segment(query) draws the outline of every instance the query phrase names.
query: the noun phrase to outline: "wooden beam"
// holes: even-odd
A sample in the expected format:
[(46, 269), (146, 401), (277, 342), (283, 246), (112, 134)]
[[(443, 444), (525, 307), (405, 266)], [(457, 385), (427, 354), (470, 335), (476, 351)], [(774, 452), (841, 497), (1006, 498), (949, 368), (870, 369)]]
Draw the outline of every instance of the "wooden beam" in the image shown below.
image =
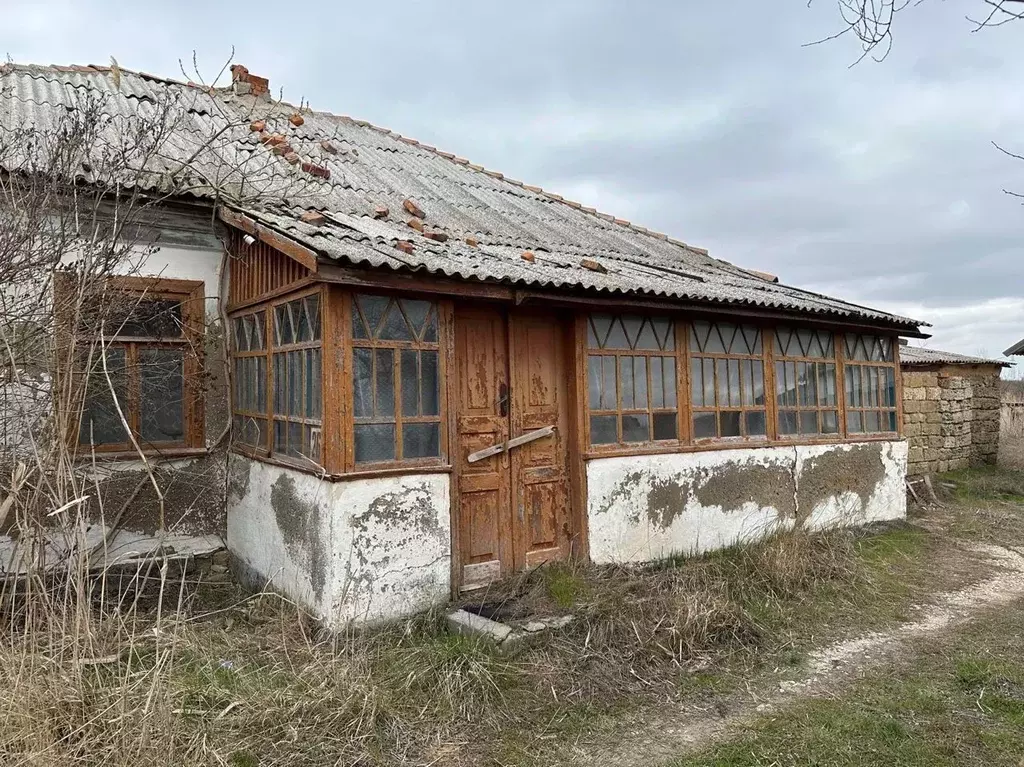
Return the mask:
[(257, 222), (244, 214), (229, 209), (221, 206), (218, 210), (218, 216), (223, 222), (257, 238), (271, 247), (296, 261), (314, 273), (319, 272), (319, 261), (318, 254), (313, 250), (302, 245), (290, 238)]
[(513, 301), (514, 291), (508, 287), (485, 283), (465, 282), (435, 277), (381, 270), (370, 270), (347, 267), (330, 264), (321, 264), (317, 280), (363, 288), (404, 291), (505, 301)]

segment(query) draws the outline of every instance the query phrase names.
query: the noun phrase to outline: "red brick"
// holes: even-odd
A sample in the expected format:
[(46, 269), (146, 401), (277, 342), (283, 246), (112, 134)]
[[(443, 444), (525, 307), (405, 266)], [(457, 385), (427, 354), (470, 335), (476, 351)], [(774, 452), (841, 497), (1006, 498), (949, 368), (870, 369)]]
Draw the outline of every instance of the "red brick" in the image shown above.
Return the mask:
[(583, 268), (603, 274), (607, 272), (607, 268), (597, 261), (587, 258), (583, 258), (580, 263)]
[(250, 123), (250, 130), (254, 132), (261, 132), (265, 130), (265, 122), (262, 120), (258, 120)]
[(431, 240), (443, 243), (448, 241), (449, 235), (444, 232), (436, 230), (432, 230), (430, 231), (424, 232), (424, 236)]
[(291, 151), (284, 154), (284, 159), (288, 162), (293, 165), (297, 164), (300, 160), (299, 156), (295, 151)]
[(328, 168), (308, 162), (303, 162), (301, 166), (303, 170), (311, 175), (325, 179), (330, 179), (330, 171)]
[(411, 199), (407, 199), (403, 202), (403, 206), (407, 212), (416, 217), (421, 219), (425, 219), (426, 215), (424, 211)]
[(465, 241), (468, 246), (473, 247), (478, 247), (479, 242), (476, 238), (472, 237), (467, 237)]
[(330, 141), (324, 140), (320, 142), (321, 148), (325, 151), (331, 154), (338, 154), (338, 150)]
[(412, 254), (414, 249), (413, 244), (408, 241), (399, 241), (395, 244), (395, 248), (407, 254)]
[(304, 222), (316, 226), (321, 226), (326, 223), (326, 219), (324, 215), (316, 211), (308, 210), (301, 214), (300, 219)]
[(373, 217), (376, 219), (384, 219), (388, 218), (389, 214), (389, 208), (384, 205), (377, 205), (374, 209)]
[(526, 251), (521, 254), (521, 258), (525, 261), (532, 263), (535, 261), (536, 255), (531, 251)]
[(304, 119), (301, 115), (297, 113), (293, 113), (288, 119), (291, 124), (297, 127), (304, 124)]
[(424, 228), (423, 222), (417, 218), (413, 218), (406, 223), (411, 228), (415, 229), (416, 231), (423, 232)]

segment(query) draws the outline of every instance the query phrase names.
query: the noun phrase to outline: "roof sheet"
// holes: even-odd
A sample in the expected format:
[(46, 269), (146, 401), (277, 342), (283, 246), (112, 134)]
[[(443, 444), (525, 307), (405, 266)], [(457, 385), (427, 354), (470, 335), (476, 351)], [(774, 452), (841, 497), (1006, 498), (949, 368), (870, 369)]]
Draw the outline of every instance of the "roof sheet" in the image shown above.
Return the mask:
[[(0, 130), (55, 129), (70, 111), (88, 101), (110, 117), (107, 132), (111, 141), (122, 141), (125, 129), (166, 106), (174, 115), (174, 130), (156, 152), (145, 156), (146, 173), (135, 180), (145, 188), (166, 190), (169, 176), (187, 163), (194, 181), (187, 191), (198, 198), (230, 200), (231, 205), (334, 260), (379, 268), (420, 271), (460, 279), (490, 280), (519, 285), (657, 296), (686, 302), (736, 304), (897, 327), (911, 332), (924, 323), (774, 282), (710, 256), (703, 250), (585, 207), (363, 121), (235, 94), (231, 89), (211, 89), (107, 67), (54, 67), (7, 65), (0, 69)], [(447, 234), (446, 242), (433, 241), (407, 225), (412, 218), (402, 207), (411, 198), (424, 210), (426, 228)], [(299, 221), (300, 214), (311, 209), (325, 213), (329, 221), (318, 228)], [(275, 154), (268, 138), (278, 135), (297, 156)], [(411, 254), (395, 249), (397, 241), (412, 242)], [(202, 149), (212, 135), (219, 135), (215, 149)], [(375, 218), (376, 208), (387, 206), (387, 218)], [(598, 262), (598, 270), (584, 266), (584, 259)], [(533, 261), (523, 260), (525, 250), (534, 253)]]
[(1023, 339), (1012, 346), (1004, 352), (1004, 356), (1015, 356), (1024, 355), (1024, 339)]
[(968, 365), (988, 364), (1009, 367), (1012, 365), (1002, 360), (974, 357), (928, 348), (909, 346), (900, 346), (900, 363), (907, 366), (941, 364)]

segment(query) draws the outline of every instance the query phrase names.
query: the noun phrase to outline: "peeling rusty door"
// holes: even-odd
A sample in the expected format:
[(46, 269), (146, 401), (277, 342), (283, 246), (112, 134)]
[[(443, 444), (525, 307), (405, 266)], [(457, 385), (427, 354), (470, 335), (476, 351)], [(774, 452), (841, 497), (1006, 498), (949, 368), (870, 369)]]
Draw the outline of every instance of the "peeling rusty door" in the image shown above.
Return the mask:
[(466, 461), (470, 454), (507, 440), (509, 436), (509, 390), (506, 317), (500, 310), (482, 307), (457, 307), (455, 314), (455, 342), (458, 395), (456, 401), (458, 506), (457, 511), (462, 589), (469, 589), (485, 585), (511, 572), (514, 568), (511, 535), (512, 525), (509, 456), (504, 452), (476, 462)]
[(511, 318), (512, 401), (511, 430), (513, 437), (554, 425), (554, 434), (513, 449), (510, 453), (513, 496), (515, 561), (517, 569), (530, 568), (549, 561), (568, 558), (571, 537), (569, 518), (570, 480), (568, 466), (568, 415), (565, 325), (558, 314), (533, 311), (513, 314)]
[[(455, 342), (458, 395), (456, 399), (456, 480), (458, 485), (457, 516), (461, 589), (476, 589), (511, 573), (568, 556), (571, 535), (569, 523), (568, 418), (565, 326), (558, 315), (534, 312), (508, 314), (496, 307), (457, 307), (455, 314)], [(554, 432), (517, 446), (514, 440), (554, 425)], [(513, 438), (513, 444), (490, 456), (487, 451), (506, 444)], [(487, 457), (473, 456), (482, 451)]]

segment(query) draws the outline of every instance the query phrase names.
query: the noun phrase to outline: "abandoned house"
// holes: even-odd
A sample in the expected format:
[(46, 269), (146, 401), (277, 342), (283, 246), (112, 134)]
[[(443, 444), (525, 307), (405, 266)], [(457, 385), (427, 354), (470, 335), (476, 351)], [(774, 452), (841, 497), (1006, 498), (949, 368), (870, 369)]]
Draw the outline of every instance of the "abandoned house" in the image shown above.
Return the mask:
[[(45, 128), (89, 95), (113, 118), (128, 118), (161, 102), (176, 105), (171, 161), (188, 161), (194, 135), (212, 132), (229, 140), (198, 172), (230, 185), (237, 169), (259, 161), (269, 172), (257, 201), (196, 190), (162, 202), (155, 247), (113, 289), (141, 296), (139, 306), (171, 312), (177, 323), (135, 321), (129, 336), (111, 338), (106, 354), (127, 379), (124, 429), (101, 396), (85, 398), (77, 438), (89, 476), (133, 501), (111, 538), (136, 551), (153, 541), (182, 550), (223, 536), (239, 578), (286, 593), (335, 626), (407, 615), (523, 569), (576, 556), (603, 563), (639, 563), (731, 545), (782, 529), (856, 524), (904, 517), (907, 462), (898, 338), (923, 337), (921, 323), (786, 285), (718, 259), (705, 251), (359, 120), (273, 101), (266, 80), (232, 66), (233, 84), (217, 89), (107, 67), (6, 66), (0, 68), (0, 126)], [(158, 470), (167, 506), (157, 525), (140, 471), (139, 449)], [(161, 399), (148, 394), (143, 358), (159, 358), (172, 385)], [(277, 184), (297, 184), (303, 194), (279, 193)]]
[(931, 474), (996, 463), (999, 450), (1000, 422), (1000, 379), (1002, 370), (1010, 364), (997, 360), (978, 358), (927, 348), (905, 345), (899, 350), (903, 382), (904, 431), (908, 444), (908, 473), (912, 475)]

